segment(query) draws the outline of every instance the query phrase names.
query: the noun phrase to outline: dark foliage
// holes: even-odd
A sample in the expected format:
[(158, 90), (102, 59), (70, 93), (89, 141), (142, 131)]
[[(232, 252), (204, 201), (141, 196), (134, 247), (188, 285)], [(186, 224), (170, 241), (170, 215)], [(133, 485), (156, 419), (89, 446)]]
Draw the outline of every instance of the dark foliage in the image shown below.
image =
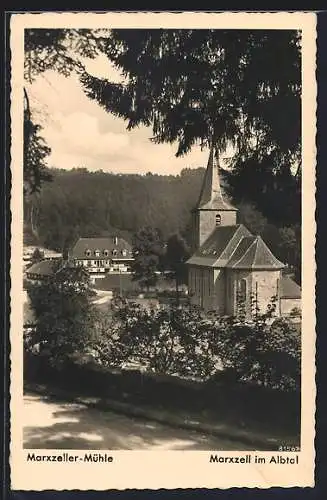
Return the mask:
[(34, 223), (42, 244), (48, 247), (59, 251), (66, 247), (71, 247), (78, 237), (106, 236), (114, 231), (131, 242), (132, 236), (141, 228), (147, 226), (158, 228), (165, 240), (174, 232), (185, 233), (185, 238), (190, 236), (186, 229), (190, 219), (190, 212), (196, 201), (201, 185), (204, 169), (184, 169), (179, 176), (169, 176), (153, 175), (149, 176), (133, 175), (117, 175), (101, 172), (89, 172), (85, 169), (78, 169), (70, 171), (53, 170), (53, 183), (45, 184), (39, 196), (25, 201), (24, 214), (26, 223), (31, 224), (31, 214), (34, 214)]
[(178, 142), (177, 156), (187, 153), (197, 140), (204, 145), (213, 139), (219, 149), (225, 149), (227, 142), (233, 143), (239, 156), (251, 156), (253, 148), (259, 156), (272, 150), (279, 157), (291, 158), (299, 154), (301, 114), (300, 98), (301, 94), (301, 75), (299, 33), (289, 30), (177, 30), (113, 30), (104, 44), (103, 51), (126, 78), (126, 83), (118, 84), (96, 78), (86, 74), (80, 78), (88, 96), (94, 99), (107, 110), (128, 121), (128, 129), (141, 125), (152, 126), (154, 142)]
[(144, 227), (137, 232), (133, 240), (133, 254), (134, 260), (131, 266), (132, 274), (132, 279), (139, 282), (141, 287), (144, 287), (148, 290), (156, 285), (158, 280), (158, 273), (160, 269), (160, 263), (164, 254), (164, 248), (162, 240), (158, 230), (150, 227)]
[(94, 58), (99, 52), (102, 42), (101, 34), (106, 30), (72, 29), (25, 29), (24, 44), (25, 58), (24, 62), (25, 78), (30, 84), (40, 74), (48, 70), (55, 70), (68, 77), (72, 71), (80, 71), (85, 70), (80, 57)]
[(33, 264), (39, 262), (44, 259), (44, 252), (42, 251), (38, 248), (36, 248), (33, 253), (31, 257), (31, 264)]
[(166, 249), (164, 257), (164, 267), (166, 272), (165, 275), (168, 279), (174, 279), (176, 286), (176, 299), (178, 304), (179, 294), (179, 286), (183, 283), (187, 283), (187, 268), (185, 264), (186, 260), (191, 256), (190, 249), (185, 240), (181, 235), (177, 233), (170, 236), (167, 241)]
[(48, 352), (53, 362), (61, 363), (76, 352), (83, 352), (89, 345), (94, 333), (93, 329), (94, 315), (90, 300), (92, 292), (89, 286), (87, 275), (80, 268), (60, 268), (54, 275), (46, 281), (29, 287), (28, 292), (36, 322), (36, 328), (34, 340), (42, 351)]
[(203, 381), (222, 373), (226, 380), (250, 382), (267, 387), (298, 391), (300, 387), (300, 336), (290, 323), (281, 319), (273, 319), (273, 307), (262, 313), (256, 313), (253, 320), (246, 320), (241, 313), (236, 317), (217, 317), (214, 313), (208, 318), (196, 308), (188, 307), (178, 308), (174, 307), (144, 308), (137, 304), (131, 304), (122, 302), (115, 312), (112, 324), (102, 329), (101, 344), (95, 348), (103, 364), (110, 365), (131, 362), (157, 373), (172, 374)]
[(24, 194), (31, 194), (40, 191), (42, 183), (48, 181), (53, 180), (47, 165), (47, 159), (51, 152), (45, 141), (40, 134), (41, 127), (33, 122), (29, 104), (28, 96), (25, 89), (24, 129), (23, 131), (24, 137), (23, 166)]

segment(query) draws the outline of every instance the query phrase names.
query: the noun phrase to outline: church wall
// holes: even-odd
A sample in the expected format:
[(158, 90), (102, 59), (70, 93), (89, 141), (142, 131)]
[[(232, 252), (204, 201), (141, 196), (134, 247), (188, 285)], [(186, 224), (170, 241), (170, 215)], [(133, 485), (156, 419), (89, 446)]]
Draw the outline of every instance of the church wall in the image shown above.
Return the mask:
[(206, 240), (213, 231), (215, 227), (215, 213), (210, 211), (200, 211), (199, 214), (199, 246), (201, 246)]
[[(265, 312), (268, 306), (272, 301), (272, 297), (277, 294), (278, 286), (278, 281), (281, 275), (281, 271), (261, 271), (239, 270), (213, 269), (204, 267), (190, 266), (189, 271), (189, 290), (191, 303), (200, 307), (207, 311), (213, 310), (222, 315), (224, 314), (231, 315), (237, 314), (238, 303), (237, 302), (237, 294), (241, 280), (245, 280), (246, 286), (246, 305), (248, 313), (251, 314), (251, 295), (254, 299), (257, 292), (258, 305), (261, 312)], [(284, 299), (276, 304), (276, 315), (287, 315), (295, 307), (300, 308), (301, 303), (300, 299)]]
[(193, 224), (194, 246), (193, 250), (194, 250), (203, 244), (209, 236), (214, 230), (216, 226), (216, 215), (220, 215), (221, 219), (220, 224), (222, 226), (236, 225), (236, 211), (229, 211), (207, 210), (199, 210), (193, 213)]
[[(277, 295), (278, 291), (278, 281), (281, 276), (281, 271), (269, 270), (258, 270), (254, 271), (248, 270), (228, 270), (226, 277), (226, 314), (232, 315), (237, 313), (238, 304), (237, 303), (238, 292), (241, 280), (245, 279), (246, 285), (247, 304), (247, 309), (250, 315), (251, 309), (251, 295), (253, 299), (257, 296), (259, 308), (261, 312), (265, 312), (268, 305), (272, 303), (272, 297)], [(276, 302), (276, 314), (281, 314), (279, 301)], [(289, 306), (283, 303), (283, 309), (287, 309)]]
[[(257, 270), (252, 272), (252, 293), (255, 294), (256, 292), (256, 288), (255, 284), (257, 283), (257, 292), (258, 302), (259, 308), (261, 312), (265, 312), (267, 308), (268, 304), (271, 304), (273, 295), (274, 297), (279, 293), (278, 290), (279, 283), (278, 281), (281, 277), (281, 271), (264, 270), (260, 271)], [(276, 312), (279, 316), (280, 313), (279, 300), (276, 305)]]
[(214, 303), (212, 309), (216, 311), (219, 314), (224, 315), (226, 311), (226, 277), (224, 269), (214, 269)]
[(191, 303), (200, 307), (207, 311), (210, 310), (215, 309), (215, 297), (214, 282), (213, 271), (211, 268), (191, 266), (189, 268), (188, 283), (190, 298)]
[(247, 298), (247, 307), (250, 311), (250, 296), (252, 292), (252, 278), (250, 270), (228, 270), (227, 274), (226, 293), (226, 314), (231, 315), (237, 314), (237, 306), (238, 308), (237, 299), (237, 295), (239, 283), (243, 278), (246, 282)]

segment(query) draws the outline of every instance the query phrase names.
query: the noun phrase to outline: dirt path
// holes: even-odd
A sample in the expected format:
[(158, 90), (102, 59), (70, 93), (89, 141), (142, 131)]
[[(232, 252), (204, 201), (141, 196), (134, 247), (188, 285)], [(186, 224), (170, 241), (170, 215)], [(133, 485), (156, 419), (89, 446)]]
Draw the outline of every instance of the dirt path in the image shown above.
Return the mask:
[(112, 450), (116, 449), (163, 450), (243, 450), (250, 449), (240, 443), (181, 429), (174, 428), (150, 421), (126, 417), (110, 411), (104, 411), (78, 404), (46, 398), (36, 394), (29, 393), (24, 396), (24, 414), (22, 415), (24, 428), (24, 448), (63, 449), (103, 449)]

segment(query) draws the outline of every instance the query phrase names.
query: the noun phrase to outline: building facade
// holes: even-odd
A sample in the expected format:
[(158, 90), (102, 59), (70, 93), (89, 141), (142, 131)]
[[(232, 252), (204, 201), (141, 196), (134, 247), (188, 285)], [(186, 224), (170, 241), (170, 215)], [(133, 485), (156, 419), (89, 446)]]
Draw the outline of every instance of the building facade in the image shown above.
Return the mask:
[(104, 238), (80, 238), (76, 243), (69, 255), (69, 260), (70, 264), (76, 267), (83, 267), (92, 275), (99, 277), (103, 277), (109, 273), (126, 273), (130, 272), (130, 266), (133, 261), (132, 250), (130, 244), (123, 239), (115, 236)]
[[(285, 266), (272, 253), (260, 236), (254, 236), (243, 224), (237, 224), (237, 209), (228, 203), (223, 197), (220, 184), (218, 158), (213, 147), (211, 149), (208, 162), (198, 203), (192, 213), (192, 245), (193, 254), (187, 262), (189, 292), (192, 303), (208, 311), (214, 311), (221, 315), (236, 315), (241, 307), (245, 310), (247, 315), (251, 315), (254, 305), (263, 313), (269, 305), (274, 303), (276, 307), (276, 315), (280, 315), (294, 307), (294, 296), (291, 303), (284, 293), (285, 286), (282, 271)], [(300, 304), (300, 288), (291, 279), (293, 292), (296, 296), (296, 307)]]

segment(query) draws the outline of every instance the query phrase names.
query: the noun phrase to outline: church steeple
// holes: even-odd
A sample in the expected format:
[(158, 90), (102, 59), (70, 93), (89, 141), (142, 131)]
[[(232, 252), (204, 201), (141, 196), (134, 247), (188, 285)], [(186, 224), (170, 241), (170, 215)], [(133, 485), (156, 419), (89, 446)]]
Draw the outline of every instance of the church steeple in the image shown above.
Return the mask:
[(212, 144), (210, 151), (207, 167), (204, 178), (198, 203), (196, 208), (199, 209), (222, 210), (237, 210), (226, 202), (224, 200), (222, 195), (220, 183), (219, 162), (218, 152)]
[(210, 151), (208, 162), (198, 202), (193, 212), (193, 249), (194, 251), (204, 243), (204, 242), (218, 226), (232, 226), (236, 225), (236, 219), (237, 209), (224, 200), (222, 193), (220, 184), (218, 152), (212, 143)]

